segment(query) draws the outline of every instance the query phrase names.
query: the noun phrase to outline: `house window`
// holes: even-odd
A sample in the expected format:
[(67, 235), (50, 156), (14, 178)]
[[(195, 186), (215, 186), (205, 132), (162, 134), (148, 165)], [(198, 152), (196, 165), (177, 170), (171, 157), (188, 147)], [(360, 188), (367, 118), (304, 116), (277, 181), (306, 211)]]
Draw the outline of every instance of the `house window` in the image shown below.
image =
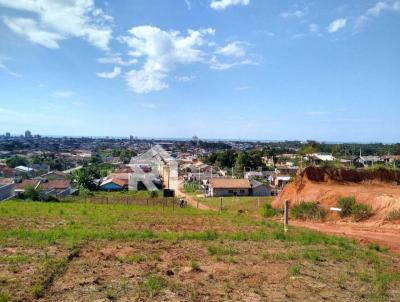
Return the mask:
[(228, 193), (232, 194), (233, 192), (233, 190), (228, 190)]
[(245, 190), (240, 190), (240, 194), (241, 192), (242, 194), (245, 193)]

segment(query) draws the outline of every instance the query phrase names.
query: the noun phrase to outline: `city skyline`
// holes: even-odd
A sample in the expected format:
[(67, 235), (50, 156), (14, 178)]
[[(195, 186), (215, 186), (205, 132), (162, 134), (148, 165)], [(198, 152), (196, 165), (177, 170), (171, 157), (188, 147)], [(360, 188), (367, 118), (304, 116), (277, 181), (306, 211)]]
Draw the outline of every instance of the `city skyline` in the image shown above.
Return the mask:
[(149, 1), (139, 0), (127, 4), (108, 1), (72, 1), (68, 2), (21, 0), (0, 0), (0, 80), (2, 84), (0, 99), (0, 133), (23, 133), (27, 130), (46, 136), (84, 136), (189, 138), (195, 135), (207, 139), (279, 140), (307, 140), (346, 142), (398, 142), (398, 119), (400, 87), (396, 85), (400, 75), (400, 41), (395, 38), (400, 29), (400, 1), (389, 0), (352, 3), (337, 0), (325, 4), (310, 1), (204, 0)]

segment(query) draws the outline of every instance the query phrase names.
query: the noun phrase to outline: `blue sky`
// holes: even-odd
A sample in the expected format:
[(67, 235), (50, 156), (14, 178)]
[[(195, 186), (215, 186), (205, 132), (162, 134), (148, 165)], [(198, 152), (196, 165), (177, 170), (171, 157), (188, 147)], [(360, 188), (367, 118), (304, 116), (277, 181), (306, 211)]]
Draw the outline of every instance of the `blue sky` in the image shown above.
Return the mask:
[(125, 136), (131, 135), (142, 137), (188, 137), (277, 140), (292, 139), (316, 139), (322, 141), (399, 142), (400, 76), (400, 0), (334, 1), (230, 0), (142, 0), (119, 1), (65, 0), (0, 0), (0, 132), (18, 134), (27, 130), (44, 135)]

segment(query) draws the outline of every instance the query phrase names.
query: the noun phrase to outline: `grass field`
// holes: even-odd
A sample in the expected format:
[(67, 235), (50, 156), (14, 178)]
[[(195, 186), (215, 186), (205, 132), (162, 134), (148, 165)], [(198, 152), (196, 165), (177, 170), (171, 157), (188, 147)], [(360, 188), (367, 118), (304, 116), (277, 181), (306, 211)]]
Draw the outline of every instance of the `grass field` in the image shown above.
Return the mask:
[[(257, 214), (261, 213), (262, 206), (267, 203), (271, 203), (274, 197), (254, 197), (246, 196), (244, 197), (222, 197), (222, 210), (234, 213), (235, 212), (241, 211), (245, 212), (249, 214)], [(221, 205), (221, 197), (200, 197), (200, 195), (191, 194), (191, 196), (200, 202), (214, 209), (220, 209)]]
[(348, 239), (330, 236), (302, 229), (290, 228), (289, 233), (283, 233), (281, 225), (272, 221), (237, 212), (234, 203), (230, 206), (227, 198), (228, 210), (221, 213), (214, 211), (202, 211), (192, 208), (182, 208), (163, 207), (159, 205), (101, 204), (71, 202), (65, 203), (48, 203), (12, 201), (0, 203), (0, 301), (242, 301), (397, 301), (400, 294), (400, 257), (374, 245), (363, 247)]

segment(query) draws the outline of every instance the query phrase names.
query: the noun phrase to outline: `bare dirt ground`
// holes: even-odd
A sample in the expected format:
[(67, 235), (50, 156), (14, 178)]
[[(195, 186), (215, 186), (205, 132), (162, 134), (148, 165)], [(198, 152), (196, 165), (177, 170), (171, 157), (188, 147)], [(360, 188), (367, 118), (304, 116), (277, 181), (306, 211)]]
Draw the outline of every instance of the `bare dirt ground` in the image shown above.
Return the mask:
[(313, 222), (293, 221), (293, 225), (301, 226), (326, 233), (343, 235), (360, 240), (361, 242), (378, 243), (390, 248), (394, 251), (400, 252), (400, 222), (388, 221), (386, 218), (389, 213), (394, 210), (400, 209), (400, 187), (396, 181), (391, 181), (390, 177), (395, 177), (377, 172), (360, 172), (350, 170), (346, 171), (315, 168), (308, 168), (302, 174), (298, 175), (295, 181), (287, 185), (279, 195), (272, 203), (274, 207), (278, 208), (282, 207), (284, 200), (288, 200), (291, 206), (302, 201), (317, 202), (328, 211), (330, 207), (336, 207), (337, 202), (340, 197), (349, 196), (354, 196), (358, 203), (366, 204), (371, 206), (374, 214), (366, 221), (354, 223), (349, 219), (343, 220), (336, 214), (330, 213), (324, 223)]
[[(152, 242), (108, 242), (91, 244), (82, 249), (79, 256), (70, 263), (65, 274), (55, 281), (42, 301), (252, 301), (360, 301), (365, 299), (371, 294), (371, 289), (350, 272), (343, 276), (344, 268), (360, 264), (339, 263), (323, 260), (317, 262), (310, 260), (286, 260), (288, 250), (283, 244), (272, 246), (267, 243), (254, 243), (250, 245), (242, 242), (229, 242), (213, 243), (188, 241), (184, 242), (172, 242), (154, 241)], [(291, 272), (291, 267), (295, 264), (301, 270), (301, 274)], [(212, 254), (213, 246), (221, 249)], [(392, 289), (391, 295), (400, 291)], [(292, 249), (301, 254), (301, 250)]]
[(176, 195), (180, 198), (184, 198), (188, 203), (190, 205), (193, 207), (198, 208), (202, 210), (212, 210), (211, 208), (197, 201), (197, 200), (183, 192), (182, 187), (182, 182), (178, 181), (174, 182), (171, 182), (171, 188), (175, 190)]
[(336, 223), (319, 223), (315, 222), (295, 221), (290, 221), (291, 225), (303, 227), (329, 234), (339, 235), (348, 237), (353, 238), (358, 240), (362, 243), (375, 243), (390, 248), (394, 252), (400, 253), (400, 232), (396, 229), (381, 227), (376, 227), (372, 228), (364, 224), (348, 223), (344, 224)]

